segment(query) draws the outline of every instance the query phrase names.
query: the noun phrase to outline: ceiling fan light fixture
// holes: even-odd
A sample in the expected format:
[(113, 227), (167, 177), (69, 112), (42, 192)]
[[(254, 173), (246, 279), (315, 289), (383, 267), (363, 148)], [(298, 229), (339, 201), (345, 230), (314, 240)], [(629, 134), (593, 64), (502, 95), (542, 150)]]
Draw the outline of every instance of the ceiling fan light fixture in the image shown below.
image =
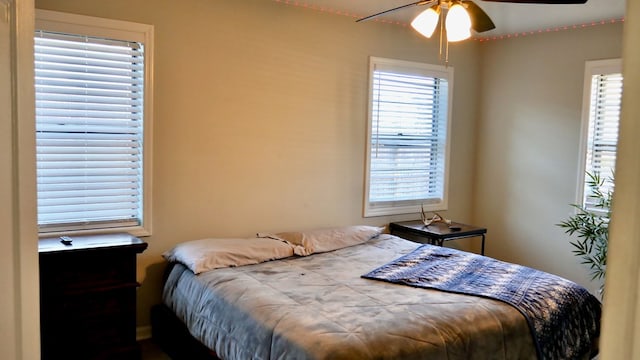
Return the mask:
[(447, 41), (451, 42), (455, 42), (467, 39), (471, 36), (471, 20), (469, 15), (462, 5), (458, 4), (454, 4), (449, 9), (446, 15), (445, 25), (447, 34)]
[(438, 23), (440, 15), (440, 7), (436, 5), (424, 11), (420, 14), (411, 22), (411, 26), (418, 32), (425, 37), (430, 38), (433, 34)]

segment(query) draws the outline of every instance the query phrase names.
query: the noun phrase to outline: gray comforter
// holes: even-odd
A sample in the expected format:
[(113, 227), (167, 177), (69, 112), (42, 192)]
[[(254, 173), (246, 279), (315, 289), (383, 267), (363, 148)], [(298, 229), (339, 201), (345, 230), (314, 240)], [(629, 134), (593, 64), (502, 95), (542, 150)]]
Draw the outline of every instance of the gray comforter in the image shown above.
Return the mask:
[(526, 320), (514, 307), (495, 300), (398, 285), (365, 279), (361, 275), (415, 249), (419, 245), (387, 234), (364, 244), (306, 257), (296, 257), (241, 267), (219, 269), (196, 275), (181, 265), (176, 265), (168, 276), (163, 292), (163, 300), (189, 328), (192, 335), (224, 359), (506, 359), (536, 359), (536, 352)]

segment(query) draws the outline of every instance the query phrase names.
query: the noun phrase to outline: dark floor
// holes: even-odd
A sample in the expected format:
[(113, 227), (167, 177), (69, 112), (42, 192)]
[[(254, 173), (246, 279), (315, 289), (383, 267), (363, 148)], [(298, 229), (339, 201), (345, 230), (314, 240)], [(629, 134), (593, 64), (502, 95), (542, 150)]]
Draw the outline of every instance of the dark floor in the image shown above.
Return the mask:
[(154, 343), (151, 339), (143, 340), (139, 342), (141, 347), (142, 353), (142, 360), (170, 360), (171, 358), (160, 349), (158, 345)]

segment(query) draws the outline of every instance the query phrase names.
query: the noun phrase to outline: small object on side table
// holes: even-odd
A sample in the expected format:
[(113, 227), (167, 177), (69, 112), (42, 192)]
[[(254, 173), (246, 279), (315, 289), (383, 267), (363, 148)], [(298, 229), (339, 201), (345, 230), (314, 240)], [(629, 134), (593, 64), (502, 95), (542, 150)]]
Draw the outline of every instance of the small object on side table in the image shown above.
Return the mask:
[(484, 228), (460, 223), (452, 222), (448, 224), (440, 222), (425, 226), (420, 219), (413, 221), (393, 222), (389, 224), (390, 234), (398, 236), (413, 241), (435, 245), (442, 246), (445, 241), (463, 238), (478, 237), (482, 237), (481, 255), (484, 255), (485, 243), (485, 235), (488, 229)]
[(61, 236), (60, 238), (60, 242), (65, 245), (72, 245), (73, 240), (72, 239), (71, 237), (67, 236)]

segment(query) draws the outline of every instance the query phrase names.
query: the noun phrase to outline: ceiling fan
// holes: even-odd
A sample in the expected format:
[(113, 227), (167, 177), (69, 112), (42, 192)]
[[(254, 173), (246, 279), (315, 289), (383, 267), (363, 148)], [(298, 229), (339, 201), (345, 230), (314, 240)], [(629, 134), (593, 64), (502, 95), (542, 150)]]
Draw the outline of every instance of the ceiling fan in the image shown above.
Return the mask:
[[(402, 9), (414, 6), (425, 6), (429, 7), (413, 20), (411, 24), (418, 32), (427, 37), (431, 37), (439, 21), (441, 26), (446, 26), (447, 36), (447, 42), (464, 40), (469, 37), (471, 29), (478, 33), (484, 32), (494, 29), (495, 25), (489, 16), (480, 7), (470, 0), (422, 0), (403, 5), (361, 18), (356, 20), (356, 22), (364, 21), (389, 13)], [(486, 0), (484, 1), (511, 3), (548, 4), (584, 4), (588, 0)], [(444, 10), (447, 10), (447, 18), (444, 17)]]

